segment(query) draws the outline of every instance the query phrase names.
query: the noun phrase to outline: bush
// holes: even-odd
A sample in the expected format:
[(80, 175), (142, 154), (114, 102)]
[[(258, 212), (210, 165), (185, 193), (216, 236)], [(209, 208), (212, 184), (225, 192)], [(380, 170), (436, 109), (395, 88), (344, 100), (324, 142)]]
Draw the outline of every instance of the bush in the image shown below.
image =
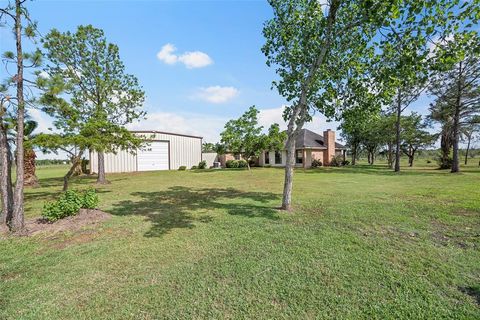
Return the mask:
[(433, 162), (431, 160), (427, 160), (426, 163), (429, 164)]
[(329, 166), (337, 167), (342, 166), (343, 160), (343, 156), (339, 156), (341, 155), (337, 156), (336, 156), (332, 158), (329, 164)]
[(199, 168), (198, 167), (194, 165), (194, 166), (191, 167), (191, 170), (195, 170)]
[(177, 169), (180, 171), (185, 171), (186, 170), (186, 166), (181, 166)]
[(81, 208), (90, 209), (95, 209), (98, 205), (99, 201), (98, 194), (97, 194), (95, 189), (91, 188), (89, 188), (84, 192), (82, 200), (82, 204)]
[(248, 167), (248, 164), (246, 160), (238, 160), (238, 168), (244, 168)]
[(68, 190), (60, 195), (60, 197), (55, 201), (50, 202), (46, 202), (42, 210), (42, 217), (47, 220), (52, 222), (69, 216), (76, 215), (81, 208), (90, 209), (96, 208), (99, 201), (98, 196), (94, 188), (90, 188), (81, 194), (76, 191), (72, 190)]
[(199, 161), (198, 168), (199, 169), (206, 169), (207, 165), (206, 161), (204, 160), (200, 162)]
[(322, 161), (321, 161), (317, 159), (313, 159), (312, 162), (311, 167), (314, 168), (321, 167), (323, 165)]
[(436, 160), (439, 167), (439, 169), (451, 169), (453, 164), (453, 160), (451, 157), (445, 158), (441, 156), (438, 156)]
[(248, 165), (246, 160), (228, 160), (225, 165), (227, 169), (228, 168), (246, 168)]
[(238, 165), (238, 160), (227, 160), (225, 166), (226, 164), (226, 168), (238, 168), (239, 164)]
[(342, 166), (346, 166), (350, 165), (350, 161), (346, 160), (343, 160), (342, 162)]

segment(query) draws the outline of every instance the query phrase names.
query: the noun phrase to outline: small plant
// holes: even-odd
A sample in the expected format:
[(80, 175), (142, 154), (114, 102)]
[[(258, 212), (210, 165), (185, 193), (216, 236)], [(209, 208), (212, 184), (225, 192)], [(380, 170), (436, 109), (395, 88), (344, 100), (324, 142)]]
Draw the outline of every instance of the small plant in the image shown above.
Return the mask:
[(199, 162), (198, 167), (198, 169), (206, 169), (207, 165), (207, 162), (205, 160), (201, 160), (203, 161)]
[(426, 164), (431, 164), (433, 162), (430, 160), (425, 161), (428, 163)]
[(195, 170), (199, 168), (198, 167), (194, 165), (194, 166), (191, 167), (191, 170)]
[(99, 201), (98, 196), (94, 188), (90, 188), (82, 194), (74, 190), (68, 190), (60, 195), (60, 197), (55, 201), (45, 203), (42, 212), (42, 217), (47, 220), (52, 222), (69, 216), (76, 215), (81, 208), (90, 209), (96, 208)]
[(346, 166), (350, 165), (350, 161), (348, 160), (343, 160), (341, 164), (343, 165), (341, 166)]
[(321, 160), (317, 159), (313, 159), (312, 162), (311, 167), (314, 168), (321, 167), (323, 164)]
[(180, 171), (185, 171), (187, 167), (185, 166), (181, 166), (177, 169)]

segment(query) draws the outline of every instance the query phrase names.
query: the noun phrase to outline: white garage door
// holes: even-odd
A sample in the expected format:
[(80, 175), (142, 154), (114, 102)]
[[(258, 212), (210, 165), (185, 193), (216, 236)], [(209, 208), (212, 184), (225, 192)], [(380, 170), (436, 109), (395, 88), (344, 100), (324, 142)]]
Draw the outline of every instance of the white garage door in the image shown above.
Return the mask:
[(169, 168), (168, 142), (161, 142), (158, 141), (154, 142), (150, 142), (148, 146), (143, 147), (141, 151), (140, 149), (137, 154), (138, 171), (168, 170)]

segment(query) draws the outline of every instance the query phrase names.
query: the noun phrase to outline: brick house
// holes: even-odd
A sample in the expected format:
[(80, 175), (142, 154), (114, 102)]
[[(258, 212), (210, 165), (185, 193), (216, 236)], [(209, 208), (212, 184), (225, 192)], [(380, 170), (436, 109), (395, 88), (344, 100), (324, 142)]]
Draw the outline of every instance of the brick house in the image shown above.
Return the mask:
[[(323, 165), (328, 165), (333, 157), (338, 156), (342, 156), (344, 161), (347, 148), (343, 145), (335, 141), (335, 132), (329, 129), (323, 132), (323, 136), (307, 129), (302, 129), (299, 133), (296, 142), (296, 167), (311, 168), (312, 160), (315, 159), (322, 161)], [(286, 165), (286, 150), (281, 150), (279, 151), (266, 151), (261, 154), (259, 158), (259, 166), (276, 166), (281, 167)]]

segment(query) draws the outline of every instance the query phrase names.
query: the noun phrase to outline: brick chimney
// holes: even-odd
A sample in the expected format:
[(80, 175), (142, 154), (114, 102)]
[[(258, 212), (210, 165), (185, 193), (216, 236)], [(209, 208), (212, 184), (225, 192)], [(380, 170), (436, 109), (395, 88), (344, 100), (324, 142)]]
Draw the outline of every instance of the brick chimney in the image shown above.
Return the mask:
[(328, 166), (329, 165), (332, 158), (335, 157), (335, 131), (333, 131), (329, 129), (327, 129), (327, 130), (323, 132), (324, 142), (325, 147), (328, 148), (324, 151), (323, 155), (324, 157), (323, 161), (324, 165)]

